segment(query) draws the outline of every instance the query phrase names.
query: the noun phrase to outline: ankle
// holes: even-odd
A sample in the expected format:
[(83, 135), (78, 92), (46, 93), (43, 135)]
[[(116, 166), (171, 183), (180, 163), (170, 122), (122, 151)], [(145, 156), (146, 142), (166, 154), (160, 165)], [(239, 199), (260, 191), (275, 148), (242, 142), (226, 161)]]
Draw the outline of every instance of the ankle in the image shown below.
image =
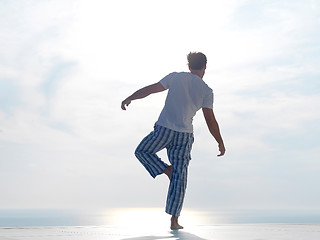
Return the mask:
[(172, 216), (171, 218), (171, 222), (176, 223), (178, 222), (178, 216)]
[(172, 216), (171, 219), (171, 230), (176, 230), (183, 229), (183, 228), (178, 222), (178, 217), (176, 216)]

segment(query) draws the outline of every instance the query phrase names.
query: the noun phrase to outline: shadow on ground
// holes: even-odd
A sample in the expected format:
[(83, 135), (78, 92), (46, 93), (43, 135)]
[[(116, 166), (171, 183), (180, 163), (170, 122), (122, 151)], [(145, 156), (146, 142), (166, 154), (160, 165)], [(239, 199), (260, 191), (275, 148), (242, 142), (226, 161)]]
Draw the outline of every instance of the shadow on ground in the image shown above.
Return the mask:
[(147, 236), (136, 237), (130, 238), (125, 238), (121, 240), (154, 240), (167, 239), (184, 240), (208, 240), (190, 233), (182, 231), (171, 231), (169, 236), (151, 236), (153, 235)]

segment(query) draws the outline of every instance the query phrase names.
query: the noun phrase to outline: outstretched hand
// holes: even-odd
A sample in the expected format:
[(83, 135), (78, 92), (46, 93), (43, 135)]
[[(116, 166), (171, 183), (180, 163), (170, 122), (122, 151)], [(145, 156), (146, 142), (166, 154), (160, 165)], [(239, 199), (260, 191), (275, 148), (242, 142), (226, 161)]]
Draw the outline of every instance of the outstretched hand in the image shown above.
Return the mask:
[(127, 98), (127, 100), (126, 98), (123, 102), (122, 100), (121, 108), (124, 110), (126, 110), (126, 106), (128, 106), (131, 102), (131, 100)]
[(217, 155), (219, 157), (224, 155), (226, 150), (225, 151), (225, 147), (223, 143), (221, 143), (218, 145), (220, 153), (221, 154)]

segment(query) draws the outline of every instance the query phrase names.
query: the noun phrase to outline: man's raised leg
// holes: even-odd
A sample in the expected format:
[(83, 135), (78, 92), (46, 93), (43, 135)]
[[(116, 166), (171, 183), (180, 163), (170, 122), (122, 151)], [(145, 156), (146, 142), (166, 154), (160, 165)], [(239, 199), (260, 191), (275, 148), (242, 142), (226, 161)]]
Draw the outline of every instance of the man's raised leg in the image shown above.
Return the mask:
[(153, 131), (142, 140), (138, 146), (135, 151), (135, 155), (142, 164), (150, 174), (154, 178), (160, 174), (165, 173), (169, 178), (171, 168), (167, 169), (170, 166), (164, 162), (160, 159), (156, 153), (165, 148), (171, 140), (172, 134), (172, 130), (156, 125)]

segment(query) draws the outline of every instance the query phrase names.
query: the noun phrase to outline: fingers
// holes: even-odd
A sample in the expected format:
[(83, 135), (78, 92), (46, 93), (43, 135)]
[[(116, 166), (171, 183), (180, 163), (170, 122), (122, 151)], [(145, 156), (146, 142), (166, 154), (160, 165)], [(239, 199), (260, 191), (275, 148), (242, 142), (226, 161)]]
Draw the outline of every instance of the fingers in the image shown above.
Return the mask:
[(122, 104), (121, 106), (122, 110), (126, 110), (125, 105)]
[(121, 108), (124, 110), (126, 110), (126, 106), (127, 106), (132, 102), (130, 101), (124, 100), (121, 105)]
[(220, 152), (220, 154), (216, 156), (218, 156), (219, 157), (224, 155), (226, 153), (224, 152)]
[(125, 102), (124, 100), (121, 104), (121, 106), (122, 110), (126, 110), (125, 103)]
[(220, 154), (216, 155), (219, 157), (224, 155), (225, 153), (225, 151), (221, 151), (220, 149)]
[(220, 146), (219, 144), (219, 149), (220, 153), (221, 154), (217, 155), (219, 157), (224, 155), (226, 150), (225, 149), (224, 145), (222, 143)]

